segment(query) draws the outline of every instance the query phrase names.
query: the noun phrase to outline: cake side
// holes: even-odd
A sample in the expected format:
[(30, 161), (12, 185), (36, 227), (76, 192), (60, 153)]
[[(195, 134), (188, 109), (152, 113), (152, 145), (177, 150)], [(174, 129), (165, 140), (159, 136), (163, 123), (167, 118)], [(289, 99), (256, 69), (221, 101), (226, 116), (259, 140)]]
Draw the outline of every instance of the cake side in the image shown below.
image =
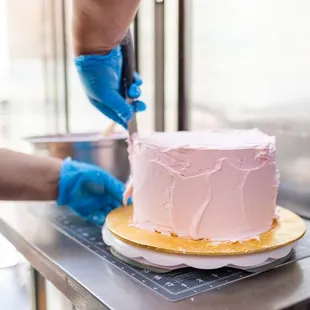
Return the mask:
[(174, 234), (180, 237), (195, 239), (226, 240), (234, 241), (254, 237), (267, 230), (271, 227), (275, 214), (277, 192), (279, 180), (275, 162), (275, 138), (256, 131), (232, 131), (197, 133), (175, 133), (171, 134), (157, 133), (147, 137), (136, 137), (133, 148), (133, 198), (134, 204), (133, 223), (134, 227), (160, 232), (164, 234)]

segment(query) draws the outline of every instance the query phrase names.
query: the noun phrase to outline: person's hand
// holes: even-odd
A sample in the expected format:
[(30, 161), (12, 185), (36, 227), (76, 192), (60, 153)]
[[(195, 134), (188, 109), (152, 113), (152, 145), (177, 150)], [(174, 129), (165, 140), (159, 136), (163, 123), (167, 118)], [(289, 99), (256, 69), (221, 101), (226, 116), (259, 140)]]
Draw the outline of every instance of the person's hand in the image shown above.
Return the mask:
[(59, 186), (59, 195), (57, 201), (57, 205), (65, 205), (72, 209), (80, 216), (94, 223), (101, 225), (104, 223), (106, 215), (112, 210), (121, 205), (122, 205), (122, 197), (125, 190), (125, 185), (120, 181), (100, 168), (96, 166), (80, 162), (74, 161), (68, 158), (63, 162), (60, 173)]
[(131, 120), (133, 113), (143, 111), (146, 109), (146, 105), (141, 101), (137, 100), (141, 94), (140, 87), (142, 83), (141, 77), (136, 72), (134, 76), (134, 83), (130, 86), (128, 94), (130, 98), (134, 99), (133, 104), (128, 104), (124, 98), (120, 95), (121, 85), (121, 79), (123, 58), (120, 46), (119, 45), (106, 55), (91, 55), (77, 56), (75, 59), (75, 64), (81, 80), (89, 100), (98, 110), (114, 121), (120, 124), (127, 129), (127, 123)]

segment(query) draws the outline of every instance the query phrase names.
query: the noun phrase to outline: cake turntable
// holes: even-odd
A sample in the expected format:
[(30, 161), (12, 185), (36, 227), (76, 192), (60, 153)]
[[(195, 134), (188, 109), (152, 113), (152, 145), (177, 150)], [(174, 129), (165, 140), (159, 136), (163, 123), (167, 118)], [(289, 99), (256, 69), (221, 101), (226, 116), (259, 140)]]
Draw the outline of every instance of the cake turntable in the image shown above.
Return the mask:
[(113, 255), (125, 262), (140, 268), (148, 269), (155, 272), (162, 273), (168, 272), (175, 269), (190, 267), (201, 269), (217, 269), (223, 267), (230, 267), (252, 272), (261, 272), (275, 267), (288, 259), (293, 248), (297, 241), (302, 238), (306, 231), (306, 226), (304, 222), (297, 214), (278, 206), (279, 217), (273, 224), (270, 230), (262, 234), (258, 238), (236, 242), (214, 242), (206, 240), (192, 240), (163, 235), (159, 233), (137, 229), (131, 226), (131, 219), (133, 207), (123, 207), (113, 210), (108, 216), (105, 225), (102, 230), (103, 241), (109, 246)]

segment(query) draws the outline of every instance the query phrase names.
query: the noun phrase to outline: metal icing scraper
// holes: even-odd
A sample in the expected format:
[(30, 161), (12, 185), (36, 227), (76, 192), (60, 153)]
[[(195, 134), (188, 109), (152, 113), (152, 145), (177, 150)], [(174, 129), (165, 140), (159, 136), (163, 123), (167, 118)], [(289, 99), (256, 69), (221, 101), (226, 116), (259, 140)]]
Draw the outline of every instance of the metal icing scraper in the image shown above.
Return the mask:
[[(134, 78), (135, 64), (134, 49), (132, 36), (130, 30), (128, 30), (127, 34), (122, 43), (121, 48), (123, 56), (123, 66), (122, 77), (123, 85), (122, 83), (123, 89), (123, 96), (129, 104), (132, 104), (132, 99), (128, 95), (129, 87), (133, 82)], [(137, 125), (136, 116), (134, 112), (132, 120), (128, 124), (128, 130), (130, 138), (134, 133), (137, 133)]]

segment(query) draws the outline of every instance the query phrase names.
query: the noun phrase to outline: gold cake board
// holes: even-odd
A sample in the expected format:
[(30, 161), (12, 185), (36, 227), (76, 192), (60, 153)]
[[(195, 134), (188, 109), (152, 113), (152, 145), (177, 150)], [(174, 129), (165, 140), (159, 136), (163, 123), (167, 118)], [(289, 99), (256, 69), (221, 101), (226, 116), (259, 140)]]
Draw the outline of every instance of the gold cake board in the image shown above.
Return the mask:
[(207, 240), (193, 240), (163, 235), (159, 233), (149, 231), (135, 228), (131, 225), (131, 221), (133, 210), (133, 206), (127, 206), (118, 208), (110, 212), (106, 220), (106, 224), (109, 230), (118, 238), (130, 244), (141, 247), (157, 251), (169, 253), (189, 255), (214, 256), (219, 256), (240, 255), (270, 251), (283, 247), (295, 242), (304, 236), (306, 229), (306, 224), (298, 215), (282, 207), (277, 207), (277, 211), (279, 218), (275, 220), (270, 230), (260, 235), (259, 239), (253, 239), (235, 242), (214, 242)]

